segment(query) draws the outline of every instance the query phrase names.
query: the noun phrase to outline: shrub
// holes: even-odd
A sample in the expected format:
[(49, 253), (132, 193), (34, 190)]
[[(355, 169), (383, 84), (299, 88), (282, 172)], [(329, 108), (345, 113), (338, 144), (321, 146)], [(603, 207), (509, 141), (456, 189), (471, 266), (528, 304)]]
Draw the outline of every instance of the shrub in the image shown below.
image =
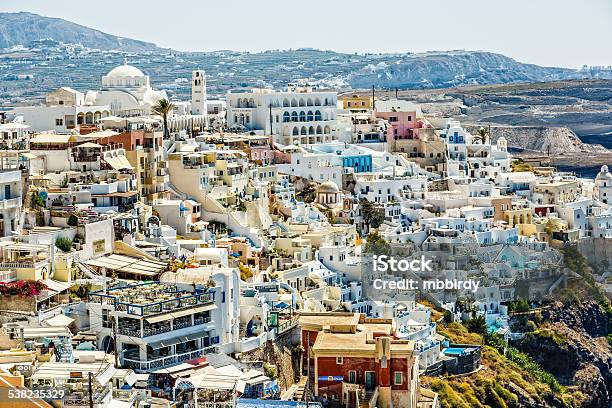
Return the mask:
[(72, 248), (72, 240), (68, 239), (69, 238), (59, 237), (61, 238), (57, 238), (55, 242), (55, 246), (64, 252), (70, 252)]
[(5, 284), (0, 284), (0, 295), (5, 296), (17, 295), (27, 297), (35, 296), (39, 294), (43, 290), (48, 287), (41, 281), (23, 280), (19, 281)]
[(76, 215), (72, 214), (70, 214), (68, 218), (67, 223), (70, 226), (77, 226), (78, 224), (78, 219)]

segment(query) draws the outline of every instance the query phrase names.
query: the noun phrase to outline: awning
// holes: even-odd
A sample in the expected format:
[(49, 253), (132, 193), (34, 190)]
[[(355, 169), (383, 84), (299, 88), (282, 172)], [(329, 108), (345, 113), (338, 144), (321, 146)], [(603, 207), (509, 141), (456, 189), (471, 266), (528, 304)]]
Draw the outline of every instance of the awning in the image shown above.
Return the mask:
[(120, 155), (115, 157), (108, 156), (104, 158), (104, 161), (108, 164), (114, 169), (116, 170), (129, 169), (133, 169), (133, 167), (125, 156)]
[(156, 342), (148, 344), (152, 349), (158, 349), (194, 340), (204, 337), (205, 335), (203, 332), (198, 334), (193, 334), (185, 336), (179, 336), (172, 338), (166, 339)]
[(49, 326), (59, 326), (63, 327), (68, 326), (71, 324), (75, 321), (74, 319), (69, 317), (62, 314), (59, 314), (55, 316), (44, 321), (44, 325), (45, 324)]

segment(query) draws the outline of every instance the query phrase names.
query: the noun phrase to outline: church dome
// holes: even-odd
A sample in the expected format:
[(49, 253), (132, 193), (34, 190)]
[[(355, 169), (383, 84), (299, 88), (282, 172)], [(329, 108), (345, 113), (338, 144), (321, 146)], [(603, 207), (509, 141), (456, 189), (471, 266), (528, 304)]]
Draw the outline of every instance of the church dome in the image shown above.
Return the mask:
[(334, 194), (339, 193), (339, 189), (337, 185), (333, 182), (331, 181), (327, 181), (322, 183), (316, 189), (317, 193), (332, 193)]
[(612, 176), (610, 173), (607, 165), (603, 165), (601, 168), (600, 172), (597, 175), (595, 180), (612, 180)]
[(141, 70), (135, 67), (130, 65), (125, 64), (116, 67), (111, 70), (107, 75), (108, 78), (115, 78), (136, 77), (144, 77), (145, 75)]

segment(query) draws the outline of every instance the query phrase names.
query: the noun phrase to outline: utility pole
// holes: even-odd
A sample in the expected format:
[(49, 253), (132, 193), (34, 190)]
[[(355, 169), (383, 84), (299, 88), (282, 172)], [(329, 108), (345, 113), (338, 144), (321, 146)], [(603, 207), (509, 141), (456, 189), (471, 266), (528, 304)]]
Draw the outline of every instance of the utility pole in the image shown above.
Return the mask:
[(272, 129), (273, 125), (273, 120), (272, 107), (272, 103), (270, 103), (269, 106), (269, 111), (270, 129), (270, 135), (272, 135), (273, 131)]
[(398, 99), (398, 88), (395, 88), (395, 99)]
[(93, 375), (92, 372), (89, 372), (88, 375), (88, 380), (89, 398), (89, 406), (90, 408), (94, 408), (93, 398), (92, 383), (92, 379)]
[(115, 368), (119, 368), (118, 352), (117, 345), (117, 326), (116, 321), (114, 317), (112, 317), (112, 323), (113, 339), (114, 359), (114, 364)]
[(372, 109), (375, 109), (375, 87), (376, 86), (372, 85)]
[(307, 377), (305, 391), (306, 404), (306, 408), (310, 407), (309, 406), (309, 394), (310, 372), (310, 331), (308, 331), (307, 334)]

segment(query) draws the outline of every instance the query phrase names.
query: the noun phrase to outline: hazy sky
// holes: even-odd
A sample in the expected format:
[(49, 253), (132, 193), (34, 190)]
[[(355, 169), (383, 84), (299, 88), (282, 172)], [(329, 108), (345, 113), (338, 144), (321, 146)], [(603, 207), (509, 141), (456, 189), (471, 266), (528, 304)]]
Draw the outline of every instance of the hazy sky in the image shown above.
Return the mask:
[(395, 52), (460, 49), (499, 52), (524, 62), (550, 66), (579, 67), (583, 65), (612, 65), (612, 0), (378, 0), (308, 0), (299, 2), (292, 0), (73, 0), (0, 0), (0, 11), (28, 11), (48, 16), (59, 17), (113, 34), (153, 42), (160, 46), (183, 50), (212, 50), (225, 49), (257, 51), (271, 49), (310, 47), (347, 52)]

